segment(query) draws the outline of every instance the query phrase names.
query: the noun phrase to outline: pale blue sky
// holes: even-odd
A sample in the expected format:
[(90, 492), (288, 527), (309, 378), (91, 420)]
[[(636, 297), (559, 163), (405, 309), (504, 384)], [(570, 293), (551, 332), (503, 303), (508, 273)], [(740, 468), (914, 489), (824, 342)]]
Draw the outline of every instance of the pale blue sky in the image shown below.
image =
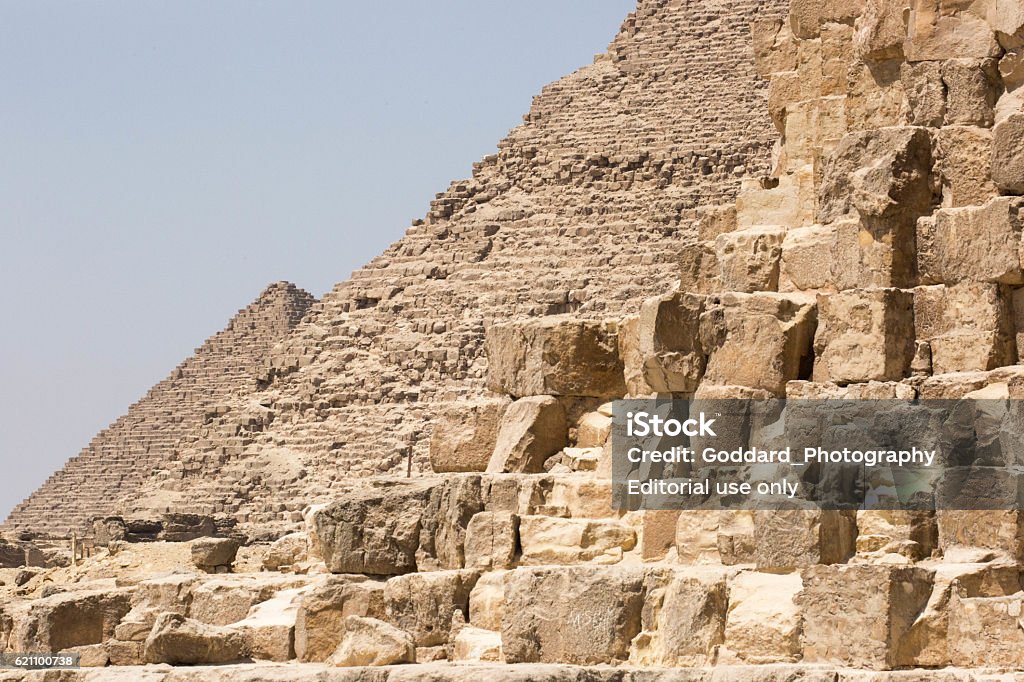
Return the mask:
[(19, 0), (0, 3), (0, 300), (3, 312), (0, 375), (0, 517), (18, 502), (272, 281), (288, 279), (319, 296), (397, 238), (451, 180), (468, 176), (472, 162), (493, 151), (498, 140), (518, 123), (541, 86), (591, 61), (607, 45), (634, 4), (631, 0), (315, 1), (120, 1), (86, 2)]

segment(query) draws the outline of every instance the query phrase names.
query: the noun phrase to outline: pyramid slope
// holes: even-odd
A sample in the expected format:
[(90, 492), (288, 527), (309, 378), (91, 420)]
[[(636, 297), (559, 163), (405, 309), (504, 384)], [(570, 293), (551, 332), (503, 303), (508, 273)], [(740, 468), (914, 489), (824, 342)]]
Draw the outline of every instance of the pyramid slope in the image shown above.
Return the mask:
[(166, 378), (154, 386), (120, 418), (98, 434), (80, 454), (70, 460), (29, 497), (14, 509), (5, 523), (6, 527), (54, 535), (62, 535), (82, 528), (92, 517), (108, 515), (119, 511), (118, 500), (133, 493), (153, 470), (163, 467), (184, 435), (199, 427), (213, 407), (235, 393), (254, 389), (257, 371), (262, 369), (272, 348), (295, 326), (315, 301), (311, 295), (289, 283), (279, 282), (269, 285), (254, 302), (237, 313), (223, 330), (210, 338)]

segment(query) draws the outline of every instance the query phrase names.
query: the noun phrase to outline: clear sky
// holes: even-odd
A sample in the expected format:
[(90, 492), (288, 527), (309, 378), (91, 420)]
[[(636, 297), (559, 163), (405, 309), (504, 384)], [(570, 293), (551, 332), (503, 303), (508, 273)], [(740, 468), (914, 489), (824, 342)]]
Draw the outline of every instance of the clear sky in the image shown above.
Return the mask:
[(492, 152), (543, 85), (591, 61), (611, 41), (633, 0), (338, 0), (96, 1), (14, 0), (0, 4), (0, 321), (0, 518), (58, 468), (272, 281), (289, 279), (318, 297), (396, 239), (451, 180), (469, 176), (472, 162)]

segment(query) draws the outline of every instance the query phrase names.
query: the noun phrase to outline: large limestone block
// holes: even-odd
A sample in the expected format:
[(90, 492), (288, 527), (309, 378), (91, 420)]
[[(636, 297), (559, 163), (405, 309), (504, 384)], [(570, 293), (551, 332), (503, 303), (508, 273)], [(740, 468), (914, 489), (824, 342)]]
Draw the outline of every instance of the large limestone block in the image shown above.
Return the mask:
[(864, 4), (864, 10), (856, 20), (854, 41), (855, 53), (859, 59), (869, 62), (879, 62), (903, 57), (903, 47), (906, 37), (906, 24), (905, 13), (912, 0), (867, 0)]
[(507, 571), (501, 570), (483, 572), (470, 594), (469, 607), (469, 624), (475, 627), (499, 632), (501, 631), (505, 602), (505, 575)]
[(896, 289), (847, 290), (833, 294), (818, 294), (818, 325), (814, 340), (815, 356), (813, 376), (815, 382), (853, 383), (858, 382), (899, 380), (908, 374), (914, 351), (913, 298), (912, 293)]
[(388, 623), (372, 618), (351, 616), (345, 619), (344, 631), (337, 649), (328, 660), (329, 664), (341, 667), (364, 666), (382, 666), (416, 662), (416, 647), (410, 634)]
[(487, 473), (540, 473), (544, 471), (544, 462), (568, 444), (568, 427), (564, 406), (552, 396), (529, 396), (515, 401), (506, 408), (501, 420), (494, 450), (487, 466)]
[(501, 650), (501, 634), (497, 632), (468, 626), (460, 629), (454, 638), (451, 658), (452, 662), (470, 662), (503, 661)]
[(803, 614), (803, 661), (810, 663), (828, 663), (875, 669), (887, 669), (912, 663), (912, 654), (907, 651), (907, 635), (917, 616), (926, 605), (932, 590), (932, 572), (922, 568), (902, 567), (887, 565), (819, 565), (805, 569), (802, 574), (803, 589), (794, 600)]
[[(931, 176), (932, 162), (932, 144), (928, 129), (921, 127), (892, 127), (850, 133), (843, 138), (832, 153), (824, 168), (819, 192), (818, 219), (823, 224), (835, 221), (856, 211), (866, 226), (875, 231), (896, 233), (897, 240), (901, 235), (900, 230), (912, 229), (919, 217), (930, 213), (933, 201)], [(893, 248), (899, 248), (902, 244), (892, 243)]]
[(910, 123), (917, 126), (942, 127), (946, 112), (946, 89), (941, 75), (942, 62), (927, 61), (916, 63), (902, 63), (901, 68), (901, 77), (910, 107)]
[(921, 511), (893, 510), (858, 510), (856, 518), (857, 528), (856, 546), (859, 555), (874, 556), (888, 554), (900, 554), (914, 560), (927, 559), (938, 545), (937, 536), (937, 527), (933, 513)]
[(779, 292), (833, 290), (833, 251), (836, 240), (836, 226), (815, 226), (793, 229), (788, 231), (782, 244), (782, 250), (779, 281)]
[(31, 600), (25, 613), (20, 614), (14, 622), (10, 634), (10, 650), (18, 652), (51, 653), (74, 647), (101, 643), (113, 636), (118, 623), (130, 610), (131, 594), (127, 589), (71, 591)]
[(998, 189), (992, 179), (988, 160), (991, 156), (993, 145), (992, 133), (989, 129), (970, 126), (945, 126), (936, 132), (936, 168), (942, 184), (942, 207), (957, 207), (983, 204), (998, 195)]
[(623, 362), (627, 397), (636, 397), (647, 396), (655, 393), (654, 389), (647, 384), (644, 375), (644, 359), (640, 349), (640, 338), (639, 334), (640, 322), (639, 315), (630, 315), (622, 319), (619, 326), (619, 352)]
[(751, 23), (751, 28), (755, 65), (760, 76), (767, 76), (776, 73), (795, 70), (797, 61), (797, 50), (796, 43), (788, 25), (780, 19), (774, 18), (760, 18)]
[(1004, 193), (1017, 195), (1024, 194), (1024, 112), (1020, 113), (1013, 113), (997, 124), (993, 130), (991, 165), (991, 176), (997, 187)]
[(599, 448), (604, 446), (610, 436), (612, 427), (612, 418), (600, 411), (593, 411), (584, 414), (577, 423), (576, 436), (576, 447), (581, 448)]
[(802, 590), (802, 579), (798, 573), (783, 575), (745, 571), (729, 580), (728, 611), (724, 634), (725, 646), (729, 653), (745, 663), (760, 664), (795, 662), (800, 658), (802, 618), (793, 598)]
[(295, 658), (296, 654), (294, 646), (296, 619), (299, 606), (302, 596), (309, 588), (305, 587), (280, 591), (271, 598), (256, 605), (244, 620), (232, 624), (231, 629), (241, 634), (250, 657), (259, 660), (284, 662)]
[(411, 634), (417, 647), (426, 647), (447, 644), (454, 611), (460, 611), (464, 621), (469, 615), (469, 596), (479, 577), (479, 572), (472, 570), (439, 571), (398, 576), (387, 581), (384, 588), (385, 620)]
[(971, 11), (986, 20), (992, 29), (1007, 36), (1013, 36), (1024, 30), (1024, 7), (1016, 0), (976, 0), (971, 5)]
[(830, 564), (843, 563), (854, 554), (857, 530), (854, 512), (814, 509), (787, 509), (783, 510), (755, 510), (754, 515), (754, 543), (758, 571), (784, 572), (819, 564)]
[(681, 510), (677, 514), (674, 542), (679, 563), (686, 565), (719, 564), (726, 565), (751, 564), (755, 562), (754, 513), (748, 510)]
[(485, 471), (495, 447), (500, 420), (508, 404), (508, 399), (493, 399), (458, 403), (448, 408), (434, 421), (429, 452), (431, 467), (435, 473)]
[(948, 634), (950, 661), (954, 666), (973, 667), (1006, 667), (1019, 669), (1024, 666), (1024, 629), (1021, 625), (1021, 618), (1024, 613), (1024, 592), (1018, 592), (1012, 595), (995, 597), (962, 597), (958, 588), (954, 587), (950, 608)]
[(521, 565), (541, 565), (550, 564), (569, 565), (591, 562), (608, 564), (620, 562), (624, 553), (634, 549), (637, 541), (635, 529), (614, 521), (563, 518), (546, 516), (523, 516), (520, 521), (520, 541), (522, 549)]
[(803, 166), (781, 176), (775, 186), (767, 187), (756, 180), (744, 180), (736, 200), (737, 214), (737, 224), (740, 229), (761, 225), (779, 225), (791, 228), (814, 224), (814, 212), (815, 196), (813, 167)]
[(164, 613), (157, 619), (144, 645), (144, 655), (147, 663), (168, 663), (174, 665), (217, 665), (238, 662), (244, 659), (247, 655), (244, 638), (242, 634), (228, 628), (206, 624), (174, 613)]
[(966, 10), (966, 4), (957, 0), (913, 0), (912, 9), (909, 15), (907, 39), (904, 45), (904, 53), (908, 61), (944, 60), (958, 58), (982, 58), (999, 56), (1000, 49), (992, 29), (985, 21), (974, 13)]
[(1008, 509), (985, 509), (981, 510), (940, 510), (936, 512), (940, 547), (945, 556), (962, 561), (974, 561), (995, 556), (1014, 561), (1024, 560), (1024, 517), (1020, 511)]
[(262, 560), (262, 565), (265, 570), (272, 571), (283, 571), (292, 570), (295, 565), (307, 560), (308, 536), (303, 532), (295, 532), (283, 536), (274, 541), (268, 549)]
[(192, 562), (201, 569), (210, 572), (216, 572), (222, 569), (225, 571), (229, 569), (239, 548), (239, 544), (237, 540), (230, 538), (219, 538), (205, 537), (193, 541), (190, 547)]
[(598, 567), (551, 567), (521, 568), (505, 573), (506, 600), (502, 621), (502, 647), (507, 663), (541, 662), (586, 665), (620, 662), (628, 659), (630, 643), (640, 630), (644, 598), (644, 572), (638, 568)]
[(706, 360), (700, 346), (699, 332), (700, 316), (704, 309), (705, 297), (688, 293), (679, 292), (646, 300), (642, 305), (637, 325), (637, 352), (631, 355), (641, 364), (637, 373), (642, 375), (644, 384), (654, 392), (692, 394), (696, 389), (704, 372)]
[(937, 280), (949, 284), (963, 281), (983, 281), (1014, 285), (1024, 283), (1020, 257), (1021, 227), (1019, 213), (1024, 200), (1007, 197), (999, 197), (991, 200), (983, 206), (941, 209), (935, 213), (935, 227), (932, 247), (939, 272)]
[(914, 288), (914, 320), (916, 341), (929, 343), (932, 372), (936, 374), (990, 369), (1011, 364), (1015, 361), (1015, 346), (1011, 305), (1008, 295), (999, 284), (965, 282), (953, 286), (937, 285)]
[(1000, 88), (996, 59), (950, 59), (942, 64), (942, 78), (947, 90), (947, 107), (945, 119), (946, 125), (965, 125), (989, 127), (994, 124), (994, 109)]
[(769, 293), (747, 294), (727, 293), (709, 299), (700, 321), (701, 346), (709, 357), (703, 381), (712, 385), (733, 385), (765, 390), (775, 395), (782, 395), (787, 381), (798, 378), (810, 355), (810, 345), (815, 316), (814, 303), (798, 296)]
[(383, 583), (352, 576), (331, 576), (325, 585), (319, 586), (304, 595), (298, 607), (295, 624), (295, 649), (298, 660), (320, 662), (328, 659), (340, 643), (346, 619), (351, 616), (382, 618), (384, 614)]
[(779, 263), (782, 252), (782, 243), (786, 233), (785, 228), (773, 226), (755, 226), (721, 235), (714, 241), (720, 273), (719, 281), (722, 290), (744, 292), (777, 291), (779, 282)]
[(648, 577), (649, 591), (643, 611), (642, 630), (633, 641), (630, 653), (630, 663), (634, 665), (675, 667), (684, 666), (703, 666), (715, 662), (719, 648), (724, 641), (728, 593), (725, 574), (718, 568), (688, 568), (680, 570), (661, 570)]
[(473, 515), (482, 509), (479, 476), (454, 476), (446, 480), (410, 479), (379, 480), (372, 483), (354, 483), (341, 494), (342, 498), (315, 513), (314, 523), (326, 566), (333, 573), (360, 573), (372, 575), (394, 575), (419, 570), (462, 567), (465, 529)]
[(642, 512), (641, 541), (641, 558), (646, 561), (655, 561), (663, 559), (669, 551), (675, 545), (677, 524), (680, 513), (678, 510), (647, 510)]
[(200, 622), (213, 625), (226, 625), (244, 619), (252, 607), (272, 597), (275, 592), (294, 587), (306, 578), (274, 574), (262, 574), (212, 578), (202, 581), (192, 587), (182, 602), (187, 605), (187, 611), (174, 607), (165, 607), (166, 611), (178, 612)]
[(886, 61), (861, 63), (855, 62), (849, 67), (846, 97), (844, 103), (846, 127), (849, 131), (869, 131), (905, 125), (907, 114), (907, 98), (901, 75), (902, 59), (891, 59)]
[(474, 515), (470, 521), (466, 531), (465, 550), (465, 563), (467, 568), (483, 570), (510, 568), (515, 560), (519, 534), (519, 516), (509, 512), (497, 512), (483, 511)]
[(622, 396), (625, 391), (623, 368), (618, 352), (617, 327), (615, 323), (578, 320), (566, 317), (550, 317), (519, 322), (495, 324), (487, 331), (488, 385), (494, 391), (518, 397), (537, 395), (587, 396), (608, 398)]

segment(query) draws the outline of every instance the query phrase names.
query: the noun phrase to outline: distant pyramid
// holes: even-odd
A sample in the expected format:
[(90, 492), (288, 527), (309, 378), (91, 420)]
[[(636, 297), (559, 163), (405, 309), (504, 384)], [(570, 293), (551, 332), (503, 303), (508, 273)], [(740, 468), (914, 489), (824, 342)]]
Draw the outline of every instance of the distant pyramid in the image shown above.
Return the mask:
[(269, 285), (256, 300), (233, 317), (224, 330), (211, 337), (165, 379), (154, 386), (120, 418), (96, 436), (79, 455), (71, 459), (36, 491), (13, 510), (5, 523), (6, 527), (56, 535), (64, 535), (85, 525), (94, 517), (116, 513), (119, 498), (131, 493), (170, 457), (182, 436), (200, 426), (211, 408), (232, 394), (255, 389), (257, 373), (265, 367), (271, 349), (289, 333), (315, 301), (314, 297), (290, 283), (279, 282)]

